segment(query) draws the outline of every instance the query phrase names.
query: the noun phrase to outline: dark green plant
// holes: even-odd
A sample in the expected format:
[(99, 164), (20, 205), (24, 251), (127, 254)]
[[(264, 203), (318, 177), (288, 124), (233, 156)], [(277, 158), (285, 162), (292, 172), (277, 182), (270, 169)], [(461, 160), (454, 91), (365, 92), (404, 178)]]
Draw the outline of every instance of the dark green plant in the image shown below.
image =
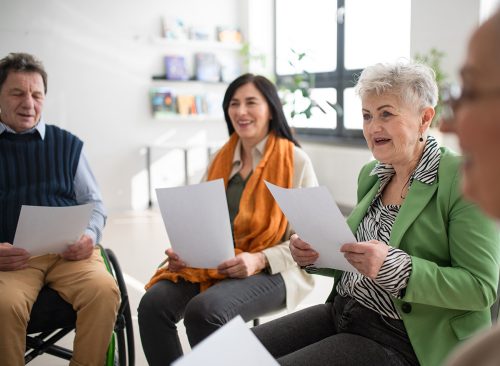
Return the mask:
[(415, 60), (424, 64), (432, 68), (436, 75), (436, 80), (439, 90), (439, 95), (438, 102), (435, 109), (436, 113), (431, 123), (431, 127), (436, 126), (440, 119), (443, 108), (443, 100), (442, 91), (447, 83), (448, 75), (443, 71), (442, 66), (442, 61), (445, 56), (445, 53), (434, 48), (431, 48), (428, 52), (423, 54), (417, 53), (415, 56)]

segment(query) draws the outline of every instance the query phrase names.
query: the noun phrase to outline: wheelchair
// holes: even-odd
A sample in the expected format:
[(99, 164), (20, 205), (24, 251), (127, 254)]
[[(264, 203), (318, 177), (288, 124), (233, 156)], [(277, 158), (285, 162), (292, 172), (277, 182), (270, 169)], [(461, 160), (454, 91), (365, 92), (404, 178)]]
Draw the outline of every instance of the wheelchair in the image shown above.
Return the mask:
[[(72, 351), (56, 344), (61, 339), (75, 329), (76, 313), (70, 304), (63, 300), (55, 290), (45, 286), (41, 290), (33, 307), (27, 329), (25, 360), (25, 365), (38, 356), (46, 353), (69, 361), (72, 356)], [(111, 250), (98, 245), (107, 268), (117, 281), (121, 296), (121, 303), (119, 308), (112, 338), (108, 347), (105, 366), (135, 366), (135, 356), (133, 326), (127, 291), (124, 279), (116, 257)]]

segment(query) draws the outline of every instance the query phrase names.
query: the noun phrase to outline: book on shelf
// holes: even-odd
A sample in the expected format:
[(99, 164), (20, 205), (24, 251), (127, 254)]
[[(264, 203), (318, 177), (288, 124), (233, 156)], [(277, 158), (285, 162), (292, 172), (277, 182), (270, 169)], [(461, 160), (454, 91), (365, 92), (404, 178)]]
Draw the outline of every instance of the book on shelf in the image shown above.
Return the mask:
[(164, 114), (176, 114), (176, 101), (175, 96), (172, 90), (168, 88), (158, 87), (160, 88), (155, 88), (150, 91), (150, 95), (151, 101), (152, 111), (154, 115), (159, 113)]
[(184, 56), (171, 55), (164, 56), (165, 67), (165, 71), (166, 79), (171, 80), (188, 80), (188, 75), (186, 65), (186, 61)]
[(182, 115), (190, 115), (197, 114), (196, 111), (195, 96), (193, 95), (178, 95), (177, 98), (177, 109), (179, 114)]
[(241, 31), (237, 28), (233, 27), (222, 26), (218, 26), (216, 29), (218, 41), (222, 42), (241, 43), (242, 43), (243, 39)]
[(223, 94), (216, 92), (210, 92), (199, 94), (176, 94), (173, 88), (159, 86), (150, 89), (150, 99), (152, 112), (154, 118), (168, 118), (178, 116), (187, 116), (198, 115), (208, 117), (222, 117), (222, 104)]
[(206, 99), (204, 95), (196, 95), (195, 97), (195, 101), (196, 113), (199, 114), (207, 114), (207, 106)]
[(214, 53), (206, 52), (199, 52), (195, 54), (195, 72), (196, 80), (210, 82), (219, 82), (221, 69), (220, 65)]

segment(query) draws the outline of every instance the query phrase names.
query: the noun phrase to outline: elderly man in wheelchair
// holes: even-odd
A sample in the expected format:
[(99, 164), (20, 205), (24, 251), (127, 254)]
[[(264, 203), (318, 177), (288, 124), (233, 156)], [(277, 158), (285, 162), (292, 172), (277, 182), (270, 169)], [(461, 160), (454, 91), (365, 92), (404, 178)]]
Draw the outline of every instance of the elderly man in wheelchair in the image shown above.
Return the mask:
[[(46, 286), (56, 291), (76, 311), (76, 330), (73, 354), (69, 365), (104, 365), (108, 346), (111, 338), (120, 301), (120, 293), (115, 280), (106, 268), (99, 249), (94, 246), (99, 241), (106, 217), (96, 182), (82, 150), (83, 142), (71, 133), (43, 121), (41, 115), (47, 87), (47, 75), (41, 62), (29, 54), (13, 53), (0, 60), (0, 273), (0, 364), (12, 366), (25, 365), (24, 355), (26, 348), (26, 334), (31, 311), (40, 291)], [(49, 254), (32, 257), (26, 250), (12, 246), (21, 205), (48, 206), (72, 206), (89, 202), (94, 203), (94, 209), (86, 231), (77, 242), (71, 245), (61, 254)]]

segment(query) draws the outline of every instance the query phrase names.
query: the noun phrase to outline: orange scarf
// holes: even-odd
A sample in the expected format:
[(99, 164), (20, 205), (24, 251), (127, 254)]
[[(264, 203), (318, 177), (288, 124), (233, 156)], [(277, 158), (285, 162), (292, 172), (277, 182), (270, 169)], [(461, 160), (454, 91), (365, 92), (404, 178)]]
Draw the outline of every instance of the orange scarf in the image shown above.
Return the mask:
[[(264, 155), (246, 184), (241, 197), (238, 213), (234, 220), (234, 231), (235, 253), (250, 252), (254, 253), (259, 252), (280, 242), (286, 230), (287, 220), (265, 185), (264, 180), (285, 188), (291, 188), (293, 180), (293, 154), (294, 144), (287, 139), (276, 137), (274, 133), (270, 133), (266, 145)], [(158, 269), (145, 288), (147, 289), (160, 280), (170, 280), (177, 283), (179, 278), (194, 283), (200, 283), (201, 292), (226, 276), (218, 273), (217, 269), (203, 269), (187, 267), (178, 272), (170, 272), (167, 267)], [(227, 143), (222, 147), (209, 168), (207, 181), (223, 178), (226, 189), (233, 164), (234, 153), (238, 140), (237, 134), (233, 133)]]

